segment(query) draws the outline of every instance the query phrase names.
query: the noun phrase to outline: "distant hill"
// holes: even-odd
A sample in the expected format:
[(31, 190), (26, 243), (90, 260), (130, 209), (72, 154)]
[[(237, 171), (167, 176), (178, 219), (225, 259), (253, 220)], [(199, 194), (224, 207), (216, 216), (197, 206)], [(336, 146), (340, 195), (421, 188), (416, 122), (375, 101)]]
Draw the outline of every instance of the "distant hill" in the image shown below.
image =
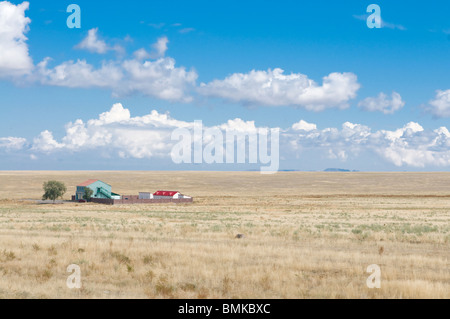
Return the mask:
[(328, 168), (323, 171), (328, 172), (359, 172), (356, 170), (340, 169), (341, 168)]

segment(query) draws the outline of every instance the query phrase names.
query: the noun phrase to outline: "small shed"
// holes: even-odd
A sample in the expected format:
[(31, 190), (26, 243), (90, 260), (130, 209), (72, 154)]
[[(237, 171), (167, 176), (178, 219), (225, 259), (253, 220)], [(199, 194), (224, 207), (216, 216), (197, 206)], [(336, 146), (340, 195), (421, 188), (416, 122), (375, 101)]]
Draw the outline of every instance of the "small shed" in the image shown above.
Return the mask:
[(139, 192), (139, 199), (153, 199), (154, 197), (154, 195), (152, 193), (148, 192)]

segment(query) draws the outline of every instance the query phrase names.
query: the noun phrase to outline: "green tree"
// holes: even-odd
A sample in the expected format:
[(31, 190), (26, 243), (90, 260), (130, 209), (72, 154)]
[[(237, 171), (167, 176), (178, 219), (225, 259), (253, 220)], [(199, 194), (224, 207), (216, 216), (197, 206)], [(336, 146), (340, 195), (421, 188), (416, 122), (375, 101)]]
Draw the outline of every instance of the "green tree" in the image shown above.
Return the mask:
[(61, 198), (65, 193), (67, 189), (63, 182), (56, 181), (48, 181), (43, 184), (44, 193), (43, 198), (43, 200), (53, 200), (54, 204), (57, 198)]
[(85, 187), (83, 198), (84, 199), (87, 201), (88, 201), (92, 198), (93, 194), (93, 190), (91, 188), (87, 187)]

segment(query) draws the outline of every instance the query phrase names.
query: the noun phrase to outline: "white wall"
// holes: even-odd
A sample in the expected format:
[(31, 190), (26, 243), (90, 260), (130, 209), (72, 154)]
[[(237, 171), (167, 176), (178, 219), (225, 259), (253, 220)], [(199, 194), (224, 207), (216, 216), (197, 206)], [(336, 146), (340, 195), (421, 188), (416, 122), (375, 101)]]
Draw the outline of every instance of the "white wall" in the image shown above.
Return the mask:
[(139, 199), (153, 199), (154, 197), (152, 193), (146, 192), (140, 192), (139, 195)]

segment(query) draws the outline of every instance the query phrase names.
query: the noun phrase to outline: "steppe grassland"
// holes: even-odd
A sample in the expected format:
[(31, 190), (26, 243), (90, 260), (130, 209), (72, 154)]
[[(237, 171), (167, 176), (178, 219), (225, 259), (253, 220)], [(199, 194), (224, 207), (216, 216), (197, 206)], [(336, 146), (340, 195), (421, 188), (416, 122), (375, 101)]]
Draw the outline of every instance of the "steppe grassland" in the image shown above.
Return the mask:
[[(450, 298), (449, 248), (450, 230), (450, 173), (300, 173), (294, 172), (263, 175), (252, 172), (0, 172), (0, 297), (5, 298)], [(75, 185), (89, 178), (98, 178), (112, 185), (114, 193), (135, 194), (140, 191), (178, 190), (195, 198), (194, 204), (178, 205), (138, 205), (108, 206), (89, 204), (40, 205), (23, 199), (39, 199), (42, 195), (42, 182), (53, 179), (61, 180), (68, 186), (67, 199), (75, 192)], [(80, 265), (82, 274), (82, 289), (68, 289), (66, 267), (71, 264)], [(381, 289), (368, 289), (366, 267), (378, 263), (382, 272)], [(246, 234), (242, 239), (235, 239), (237, 233)]]

